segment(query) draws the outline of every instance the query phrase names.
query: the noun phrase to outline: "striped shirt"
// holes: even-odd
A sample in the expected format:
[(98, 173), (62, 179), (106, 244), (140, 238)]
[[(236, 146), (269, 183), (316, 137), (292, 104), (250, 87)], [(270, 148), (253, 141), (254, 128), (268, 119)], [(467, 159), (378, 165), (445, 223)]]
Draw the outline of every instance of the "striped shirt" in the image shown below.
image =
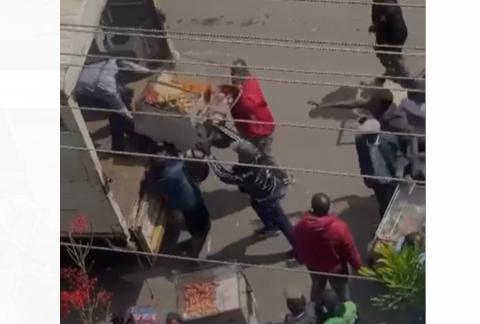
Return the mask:
[[(241, 191), (250, 195), (252, 199), (259, 202), (270, 199), (279, 199), (284, 197), (287, 191), (288, 185), (284, 179), (283, 174), (280, 170), (257, 167), (250, 167), (235, 165), (230, 168), (224, 166), (212, 155), (210, 158), (210, 166), (213, 171), (220, 179), (224, 183), (238, 186)], [(235, 133), (224, 127), (219, 126), (219, 128), (224, 134), (232, 139), (235, 144), (240, 145), (245, 141)], [(243, 151), (237, 154), (250, 154), (254, 165), (258, 165), (262, 164), (262, 155), (257, 151), (247, 152)]]

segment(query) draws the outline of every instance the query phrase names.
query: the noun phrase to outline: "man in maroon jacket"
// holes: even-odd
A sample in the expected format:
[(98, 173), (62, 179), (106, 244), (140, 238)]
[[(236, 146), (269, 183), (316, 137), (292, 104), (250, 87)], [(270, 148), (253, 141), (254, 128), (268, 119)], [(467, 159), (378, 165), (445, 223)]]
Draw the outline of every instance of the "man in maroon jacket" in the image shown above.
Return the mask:
[(311, 204), (311, 210), (305, 213), (300, 221), (294, 226), (293, 233), (293, 239), (298, 261), (306, 266), (309, 271), (332, 273), (332, 275), (327, 275), (311, 274), (312, 284), (310, 295), (311, 301), (317, 301), (320, 297), (326, 286), (327, 280), (331, 287), (337, 294), (341, 300), (346, 301), (349, 299), (348, 278), (335, 275), (348, 275), (348, 265), (356, 272), (361, 266), (361, 259), (358, 251), (356, 247), (351, 233), (345, 222), (330, 213), (331, 205), (329, 197), (325, 194), (321, 193), (317, 193), (312, 197)]

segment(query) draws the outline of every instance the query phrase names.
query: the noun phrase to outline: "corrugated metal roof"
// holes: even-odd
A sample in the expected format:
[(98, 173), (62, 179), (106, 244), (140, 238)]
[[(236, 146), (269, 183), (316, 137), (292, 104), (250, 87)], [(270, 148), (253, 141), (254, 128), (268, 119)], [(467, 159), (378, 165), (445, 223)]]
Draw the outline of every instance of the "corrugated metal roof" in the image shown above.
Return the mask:
[[(107, 0), (61, 0), (61, 23), (66, 24), (98, 25), (100, 21), (103, 10), (106, 4)], [(61, 52), (72, 53), (87, 54), (94, 38), (96, 34), (90, 33), (79, 33), (61, 30)], [(68, 97), (75, 86), (81, 67), (61, 67), (60, 76), (60, 89), (64, 91)], [(85, 57), (61, 56), (61, 64), (84, 64)]]

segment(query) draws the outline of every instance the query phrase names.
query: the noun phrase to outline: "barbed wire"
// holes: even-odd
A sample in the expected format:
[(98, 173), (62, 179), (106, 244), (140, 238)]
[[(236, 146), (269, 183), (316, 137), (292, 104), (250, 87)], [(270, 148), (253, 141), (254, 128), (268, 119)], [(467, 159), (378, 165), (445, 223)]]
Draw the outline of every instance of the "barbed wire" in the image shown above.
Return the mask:
[[(194, 116), (163, 112), (129, 111), (133, 115), (140, 115), (159, 116), (173, 118), (179, 118), (203, 120), (221, 121), (230, 122), (236, 122), (265, 125), (273, 125), (283, 127), (288, 127), (306, 129), (308, 129), (338, 131), (354, 132), (363, 132), (362, 130), (351, 128), (347, 128), (339, 127), (297, 123), (277, 122), (268, 122), (252, 120), (219, 118), (204, 116)], [(112, 109), (96, 107), (75, 107), (64, 105), (59, 107), (62, 109), (74, 109), (86, 111), (95, 111), (113, 113)], [(388, 132), (387, 131), (378, 131), (377, 134), (386, 134), (400, 136), (409, 136), (413, 137), (424, 138), (426, 134), (414, 133)]]
[[(320, 86), (353, 88), (362, 89), (370, 89), (381, 90), (386, 88), (380, 86), (348, 84), (327, 82), (313, 81), (290, 79), (286, 79), (263, 77), (258, 76), (256, 79), (261, 81), (283, 83), (287, 84), (308, 85)], [(216, 78), (231, 79), (231, 74), (221, 74), (201, 73), (195, 72), (169, 71), (169, 73), (186, 76)], [(65, 67), (98, 68), (95, 66), (88, 65), (84, 64), (66, 63), (61, 63), (60, 66)], [(405, 88), (391, 88), (390, 91), (395, 92), (407, 92), (405, 91), (424, 93), (425, 90)], [(119, 67), (115, 70), (124, 71), (139, 71), (132, 68), (123, 68)], [(158, 70), (146, 69), (153, 73), (160, 72), (165, 72), (165, 70), (163, 69)], [(110, 67), (105, 67), (103, 68), (107, 69)]]
[(100, 25), (70, 24), (72, 23), (61, 23), (60, 26), (67, 27), (91, 28), (97, 30), (108, 30), (125, 31), (147, 33), (164, 33), (168, 35), (184, 35), (191, 36), (210, 37), (234, 39), (243, 39), (267, 41), (277, 42), (294, 43), (320, 44), (327, 45), (365, 47), (381, 46), (385, 48), (397, 48), (425, 51), (425, 46), (393, 45), (389, 45), (385, 44), (381, 45), (374, 43), (351, 42), (345, 41), (337, 41), (294, 38), (283, 38), (263, 36), (251, 35), (227, 34), (223, 33), (199, 32), (193, 31), (184, 31), (168, 29), (151, 29), (132, 27), (124, 27)]
[[(376, 78), (384, 78), (384, 75), (379, 75), (355, 73), (346, 72), (324, 71), (313, 70), (297, 69), (275, 67), (248, 65), (249, 69), (253, 70), (279, 72), (292, 73), (311, 75), (325, 75), (342, 76)], [(123, 60), (152, 63), (174, 64), (187, 65), (211, 67), (218, 67), (231, 68), (236, 66), (232, 64), (217, 63), (196, 61), (173, 60), (142, 58), (135, 58), (123, 56), (115, 56), (116, 59)], [(108, 59), (113, 57), (112, 55), (100, 54), (85, 54), (60, 52), (60, 55), (66, 56), (85, 57)], [(395, 80), (413, 80), (424, 81), (425, 78), (414, 77), (388, 76), (388, 79)], [(157, 72), (162, 72), (162, 70), (158, 70)]]
[(96, 30), (91, 30), (72, 28), (61, 28), (61, 31), (67, 31), (81, 33), (88, 33), (110, 35), (143, 37), (152, 38), (169, 39), (193, 41), (229, 44), (273, 47), (297, 49), (331, 51), (338, 52), (361, 53), (369, 53), (391, 55), (396, 55), (403, 54), (404, 56), (421, 57), (425, 57), (425, 53), (407, 52), (398, 52), (375, 50), (367, 49), (351, 48), (333, 47), (309, 45), (274, 43), (255, 41), (224, 39), (207, 38), (190, 36), (181, 36), (161, 34), (155, 34), (127, 32), (114, 32), (95, 29)]
[[(238, 166), (253, 168), (262, 168), (292, 172), (312, 174), (317, 174), (334, 176), (355, 178), (380, 180), (402, 182), (408, 182), (415, 183), (419, 185), (424, 185), (426, 181), (409, 181), (402, 178), (398, 178), (378, 176), (356, 174), (345, 172), (328, 171), (324, 170), (292, 167), (284, 167), (268, 165), (243, 163), (228, 161), (217, 161), (210, 161), (212, 162), (217, 162), (223, 165)], [(183, 156), (179, 157), (163, 155), (134, 152), (129, 152), (113, 150), (65, 145), (60, 145), (60, 149), (65, 149), (81, 151), (91, 151), (101, 153), (150, 158), (163, 158), (168, 160), (172, 160), (194, 162), (208, 162), (209, 160), (187, 157)]]
[(373, 281), (378, 282), (379, 280), (365, 276), (341, 274), (335, 273), (312, 271), (304, 269), (299, 269), (273, 266), (258, 264), (227, 261), (217, 260), (209, 258), (204, 259), (160, 253), (155, 253), (143, 251), (135, 251), (119, 248), (106, 247), (74, 243), (60, 242), (60, 246), (72, 247), (87, 248), (92, 250), (96, 250), (110, 252), (117, 252), (121, 253), (163, 258), (179, 260), (183, 261), (207, 263), (219, 265), (223, 265), (236, 266), (246, 268), (251, 268), (286, 272), (307, 274), (326, 275), (333, 277), (337, 277), (362, 280)]

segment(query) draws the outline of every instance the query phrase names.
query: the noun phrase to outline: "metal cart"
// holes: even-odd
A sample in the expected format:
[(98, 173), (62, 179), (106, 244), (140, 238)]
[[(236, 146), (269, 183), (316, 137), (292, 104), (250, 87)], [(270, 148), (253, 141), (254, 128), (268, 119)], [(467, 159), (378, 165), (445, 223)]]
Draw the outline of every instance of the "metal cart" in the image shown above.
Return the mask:
[(376, 244), (380, 242), (395, 246), (400, 239), (413, 232), (425, 232), (426, 216), (426, 191), (424, 186), (414, 184), (402, 183), (398, 185), (389, 206), (376, 232), (373, 248)]
[(216, 112), (227, 113), (235, 103), (227, 100), (219, 99), (219, 94), (217, 90), (221, 85), (206, 84), (201, 81), (181, 79), (173, 74), (167, 73), (159, 73), (150, 79), (135, 107), (135, 131), (150, 138), (159, 143), (165, 142), (171, 144), (184, 153), (195, 148), (197, 142), (208, 135), (208, 130), (205, 122)]
[[(257, 315), (257, 304), (250, 286), (242, 270), (238, 267), (234, 265), (228, 265), (226, 266), (217, 266), (203, 269), (190, 273), (179, 275), (173, 280), (177, 294), (177, 308), (179, 313), (183, 318), (185, 323), (200, 324), (258, 324)], [(214, 285), (215, 289), (214, 296), (210, 302), (214, 304), (214, 309), (210, 309), (205, 312), (205, 307), (200, 308), (204, 311), (195, 311), (187, 306), (190, 304), (188, 291), (200, 285)]]

